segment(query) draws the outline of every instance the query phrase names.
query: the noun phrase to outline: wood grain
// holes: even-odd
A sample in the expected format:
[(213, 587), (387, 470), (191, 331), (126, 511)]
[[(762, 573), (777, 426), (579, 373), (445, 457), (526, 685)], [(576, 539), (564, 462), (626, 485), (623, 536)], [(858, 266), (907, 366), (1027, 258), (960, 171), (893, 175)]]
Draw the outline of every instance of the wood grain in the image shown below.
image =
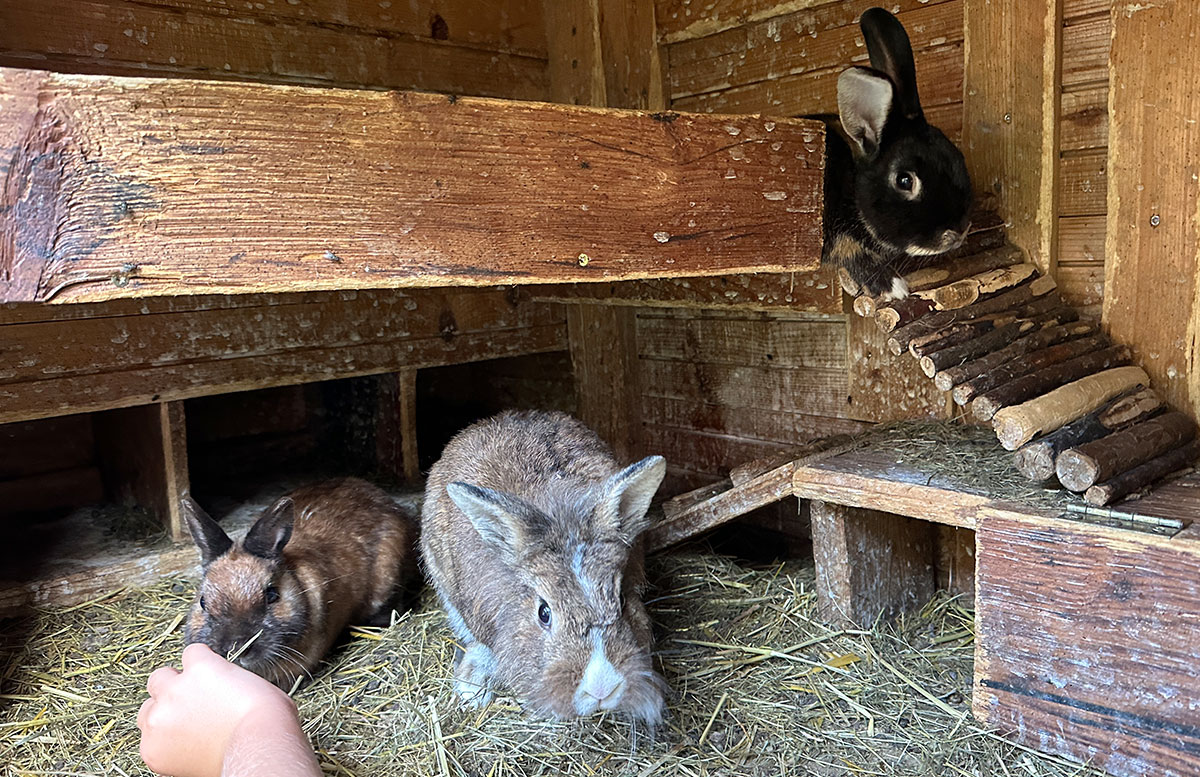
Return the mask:
[(577, 107), (257, 85), (60, 75), (4, 70), (0, 72), (0, 155), (9, 170), (1, 200), (7, 212), (0, 229), (0, 300), (77, 301), (150, 295), (591, 280), (813, 269), (819, 262), (823, 128), (809, 121), (633, 114)]
[(878, 621), (923, 607), (933, 595), (935, 583), (934, 563), (936, 526), (927, 522), (882, 512), (816, 501), (811, 506), (811, 521), (819, 615), (838, 628), (869, 628)]
[(1196, 417), (1200, 394), (1200, 370), (1195, 369), (1197, 329), (1200, 325), (1200, 305), (1197, 301), (1197, 271), (1200, 259), (1200, 192), (1191, 176), (1200, 166), (1200, 125), (1193, 120), (1200, 112), (1200, 85), (1192, 80), (1163, 75), (1196, 72), (1200, 65), (1200, 48), (1192, 44), (1200, 35), (1200, 18), (1190, 2), (1166, 2), (1114, 15), (1108, 205), (1108, 258), (1105, 281), (1104, 322), (1114, 339), (1132, 345), (1136, 360), (1149, 372), (1155, 387), (1170, 404)]
[(1085, 500), (1092, 505), (1103, 506), (1153, 485), (1162, 478), (1192, 466), (1200, 455), (1200, 443), (1194, 440), (1182, 446), (1164, 453), (1105, 481), (1092, 486), (1084, 493)]
[(418, 483), (421, 478), (417, 434), (416, 370), (410, 368), (380, 376), (377, 412), (375, 426), (376, 456), (380, 469), (396, 480), (413, 484)]
[(974, 398), (971, 404), (972, 414), (981, 422), (990, 421), (1000, 409), (1017, 405), (1065, 385), (1103, 371), (1128, 364), (1130, 356), (1128, 345), (1109, 345), (1039, 369), (988, 391)]
[(1195, 654), (1200, 635), (1195, 603), (1200, 597), (1200, 545), (1129, 531), (1049, 518), (1039, 519), (1001, 511), (983, 510), (977, 530), (978, 550), (976, 669), (973, 708), (979, 718), (1033, 747), (1097, 766), (1118, 777), (1183, 777), (1194, 774), (1200, 746), (1200, 688), (1195, 681)]
[(1185, 414), (1173, 411), (1137, 423), (1100, 439), (1082, 444), (1064, 451), (1057, 458), (1055, 467), (1059, 482), (1073, 491), (1082, 492), (1096, 484), (1105, 481), (1189, 442), (1196, 436), (1196, 424)]
[(915, 418), (948, 418), (952, 407), (948, 397), (923, 375), (918, 362), (906, 354), (896, 355), (887, 348), (887, 335), (879, 331), (870, 320), (856, 316), (848, 316), (849, 382), (845, 413), (850, 417), (864, 421), (879, 422)]

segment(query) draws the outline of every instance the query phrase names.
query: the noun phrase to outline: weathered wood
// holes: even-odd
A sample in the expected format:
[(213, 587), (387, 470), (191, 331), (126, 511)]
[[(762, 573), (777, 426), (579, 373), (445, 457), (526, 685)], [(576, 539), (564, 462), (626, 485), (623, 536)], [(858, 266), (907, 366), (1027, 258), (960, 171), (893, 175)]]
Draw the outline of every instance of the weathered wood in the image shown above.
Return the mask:
[(94, 463), (95, 447), (91, 416), (81, 414), (38, 421), (0, 425), (0, 482), (59, 470), (90, 466)]
[(1058, 101), (1062, 40), (1061, 3), (1057, 0), (965, 0), (964, 25), (965, 54), (963, 148), (976, 191), (995, 192), (1009, 227), (1008, 238), (1023, 249), (1043, 272), (1052, 272), (1058, 172)]
[(930, 290), (915, 292), (915, 295), (931, 300), (937, 310), (960, 308), (970, 304), (981, 298), (1013, 287), (1033, 276), (1037, 270), (1036, 266), (1030, 263), (1022, 263), (983, 272)]
[(1117, 475), (1174, 449), (1192, 440), (1196, 434), (1195, 423), (1183, 413), (1172, 411), (1138, 423), (1099, 439), (1063, 451), (1056, 460), (1055, 468), (1059, 481), (1072, 491), (1081, 492), (1100, 482), (1109, 480)]
[(780, 311), (799, 311), (838, 314), (842, 311), (842, 291), (827, 268), (815, 271), (726, 275), (711, 277), (668, 278), (613, 283), (545, 284), (527, 287), (533, 300), (561, 302), (589, 302), (604, 304), (670, 308), (735, 308), (741, 310)]
[(955, 323), (1012, 310), (1015, 317), (1021, 317), (1022, 307), (1039, 297), (1044, 297), (1055, 289), (1055, 280), (1050, 276), (1041, 276), (1029, 282), (963, 308), (935, 312), (893, 331), (886, 342), (892, 353), (899, 355), (906, 350), (909, 342), (918, 337), (940, 330)]
[[(260, 301), (260, 307), (235, 307), (141, 314), (120, 308), (119, 315), (103, 315), (107, 305), (94, 306), (97, 318), (82, 321), (74, 318), (26, 324), (0, 325), (0, 339), (9, 358), (0, 363), (0, 423), (253, 389), (388, 372), (405, 367), (435, 366), (566, 348), (565, 313), (559, 307), (521, 303), (501, 290), (418, 290), (387, 294), (364, 292), (286, 296)], [(55, 310), (70, 312), (76, 306), (57, 306)], [(165, 310), (167, 306), (153, 305), (151, 311)]]
[(936, 558), (937, 588), (958, 597), (964, 606), (973, 608), (975, 599), (975, 533), (971, 530), (945, 525), (937, 525), (937, 553)]
[(933, 301), (917, 296), (911, 295), (905, 298), (891, 302), (886, 305), (877, 307), (874, 314), (874, 321), (881, 332), (888, 333), (920, 319), (936, 309)]
[(1200, 442), (1194, 441), (1160, 455), (1101, 483), (1091, 486), (1085, 493), (1084, 498), (1088, 503), (1099, 506), (1106, 505), (1153, 484), (1160, 479), (1192, 465), (1200, 455)]
[(1098, 329), (1093, 322), (1074, 322), (1067, 324), (1046, 328), (1030, 334), (996, 351), (969, 362), (943, 370), (934, 376), (935, 385), (941, 390), (949, 390), (964, 382), (980, 376), (986, 375), (1013, 360), (1044, 348), (1092, 334)]
[(952, 407), (946, 395), (923, 376), (917, 363), (905, 355), (896, 355), (888, 351), (885, 335), (869, 320), (855, 316), (848, 316), (849, 378), (844, 412), (853, 418), (864, 421), (879, 422), (921, 417), (932, 418), (948, 418)]
[(882, 618), (886, 619), (924, 606), (934, 593), (935, 524), (881, 512), (816, 501), (810, 507), (819, 614), (836, 627), (867, 628)]
[[(100, 470), (93, 463), (0, 480), (0, 519), (15, 518), (25, 524), (31, 514), (100, 503), (104, 498), (104, 487)], [(7, 530), (3, 520), (0, 524)]]
[(1104, 370), (1128, 364), (1130, 355), (1128, 346), (1118, 345), (1095, 350), (1022, 376), (976, 397), (971, 404), (972, 413), (980, 421), (990, 421), (1000, 409), (1016, 405), (1039, 396), (1048, 391)]
[[(974, 246), (966, 245), (961, 249), (939, 259), (937, 265), (918, 269), (904, 275), (904, 279), (913, 293), (928, 291), (981, 273), (1006, 267), (1023, 262), (1022, 251), (1014, 245), (1002, 244), (992, 247), (991, 243), (1004, 241), (1002, 235), (993, 240), (990, 233), (996, 228), (991, 221), (997, 217), (994, 212), (982, 210), (978, 205), (972, 217), (972, 226), (968, 236), (968, 243), (975, 242)], [(854, 310), (860, 315), (869, 317), (886, 304), (882, 299), (863, 296), (855, 299)]]
[[(425, 4), (389, 3), (385, 9), (378, 0), (339, 0), (298, 3), (230, 3), (223, 8), (204, 0), (174, 0), (134, 3), (99, 0), (40, 0), (0, 9), (0, 65), (113, 75), (255, 80), (333, 86), (406, 88), (520, 99), (546, 99), (545, 46), (537, 0), (519, 0), (500, 9), (487, 4), (446, 1)], [(521, 28), (514, 30), (503, 21), (506, 15)]]
[(146, 508), (162, 521), (171, 539), (177, 542), (187, 538), (179, 505), (181, 498), (189, 491), (186, 433), (183, 402), (173, 401), (127, 408), (97, 415), (94, 421), (99, 452), (98, 461), (104, 475), (109, 496), (117, 501)]
[[(993, 389), (997, 389), (1017, 379), (1107, 346), (1111, 343), (1105, 335), (1095, 335), (1090, 337), (1072, 340), (1017, 356), (984, 373), (954, 387), (953, 396), (957, 405), (967, 405), (978, 396)], [(947, 371), (938, 374), (946, 375)]]
[[(1066, 152), (1106, 148), (1108, 140), (1108, 83), (1098, 86), (1078, 87), (1064, 90), (1061, 97), (1059, 130), (1060, 134), (1060, 151)], [(1069, 52), (1064, 51), (1064, 56), (1070, 56)]]
[(395, 479), (414, 484), (420, 479), (417, 438), (416, 407), (416, 382), (417, 370), (409, 368), (380, 376), (378, 406), (375, 428), (377, 461), (381, 470)]
[(636, 316), (632, 309), (592, 305), (572, 305), (567, 308), (568, 340), (575, 377), (578, 416), (612, 447), (619, 460), (632, 461), (642, 451), (640, 409), (640, 373), (637, 355)]
[(1163, 76), (1200, 70), (1200, 48), (1193, 44), (1200, 35), (1200, 16), (1189, 2), (1129, 5), (1129, 11), (1113, 14), (1112, 27), (1110, 128), (1107, 251), (1105, 270), (1104, 323), (1115, 340), (1131, 344), (1137, 362), (1144, 365), (1167, 404), (1196, 416), (1200, 401), (1200, 371), (1193, 368), (1200, 313), (1197, 282), (1200, 277), (1200, 189), (1191, 176), (1200, 166), (1200, 125), (1193, 120), (1200, 112), (1200, 82)]
[(1085, 18), (1077, 18), (1064, 26), (1062, 45), (1063, 58), (1062, 67), (1062, 86), (1066, 89), (1103, 82), (1109, 78), (1109, 50), (1112, 33), (1109, 12), (1114, 0), (1108, 0), (1108, 8), (1097, 8), (1096, 13), (1085, 15)]
[[(672, 392), (670, 387), (659, 387), (649, 380), (651, 376), (643, 372), (642, 416), (647, 424), (724, 436), (728, 439), (748, 438), (785, 445), (788, 449), (818, 438), (840, 434), (858, 434), (870, 427), (867, 423), (839, 417), (817, 415), (804, 412), (807, 408), (803, 397), (784, 398), (780, 408), (747, 407), (697, 396), (685, 398), (681, 396), (665, 397), (660, 395)], [(831, 382), (820, 390), (845, 389), (845, 373), (843, 369), (840, 387)], [(733, 467), (750, 459), (727, 459)]]
[(926, 376), (932, 378), (940, 371), (983, 356), (1009, 344), (1023, 335), (1038, 328), (1038, 324), (1027, 319), (1021, 319), (995, 328), (973, 339), (935, 351), (920, 358), (919, 363)]
[(642, 310), (637, 319), (638, 351), (640, 358), (789, 369), (810, 367), (825, 368), (845, 368), (847, 364), (847, 336), (845, 324), (839, 320), (777, 314), (762, 316), (723, 311), (685, 312), (673, 311), (664, 316), (658, 311)]
[(1104, 214), (1106, 206), (1105, 194), (1108, 181), (1108, 158), (1103, 150), (1088, 150), (1064, 154), (1059, 164), (1059, 182), (1058, 215), (1068, 217), (1078, 217)]
[[(505, 282), (606, 280), (816, 268), (819, 262), (823, 127), (811, 121), (629, 113), (569, 106), (244, 84), (59, 75), (0, 69), (0, 148), (9, 167), (0, 235), (0, 299), (56, 302), (153, 295), (440, 285), (492, 285)], [(287, 208), (264, 207), (261, 192)]]
[(956, 323), (939, 332), (934, 332), (915, 338), (909, 342), (907, 350), (912, 357), (919, 359), (929, 354), (973, 339), (993, 330), (1000, 319), (1000, 316), (991, 316), (969, 321)]
[(1153, 389), (1143, 387), (1119, 396), (1104, 406), (1078, 419), (1047, 435), (1025, 445), (1014, 453), (1014, 463), (1017, 469), (1030, 480), (1045, 481), (1054, 477), (1056, 459), (1061, 452), (1069, 448), (1098, 439), (1134, 423), (1151, 417), (1163, 409), (1162, 400)]
[(1094, 410), (1120, 394), (1138, 385), (1149, 385), (1149, 376), (1138, 366), (1125, 366), (1111, 369), (1085, 377), (1021, 404), (1000, 409), (992, 418), (992, 424), (1003, 447), (1007, 450), (1015, 450), (1037, 436), (1054, 430)]
[[(647, 395), (727, 407), (758, 408), (833, 417), (848, 417), (853, 408), (845, 401), (849, 387), (846, 369), (809, 368), (792, 370), (761, 367), (651, 360), (644, 360), (641, 366), (642, 379)], [(916, 365), (906, 359), (905, 363), (920, 377)]]
[(984, 511), (979, 520), (974, 711), (979, 718), (1025, 744), (1092, 765), (1119, 777), (1179, 777), (1194, 774), (1200, 737), (1196, 711), (1200, 706), (1200, 686), (1196, 682), (1196, 645), (1200, 643), (1200, 624), (1194, 616), (1200, 595), (1200, 545), (1139, 532), (997, 511)]
[[(697, 494), (692, 494), (686, 505), (680, 505), (681, 509), (673, 509), (662, 523), (651, 527), (646, 536), (646, 548), (651, 551), (660, 550), (763, 506), (778, 501), (791, 495), (792, 472), (796, 469), (791, 462), (707, 498), (702, 498)], [(664, 503), (664, 513), (668, 509)]]

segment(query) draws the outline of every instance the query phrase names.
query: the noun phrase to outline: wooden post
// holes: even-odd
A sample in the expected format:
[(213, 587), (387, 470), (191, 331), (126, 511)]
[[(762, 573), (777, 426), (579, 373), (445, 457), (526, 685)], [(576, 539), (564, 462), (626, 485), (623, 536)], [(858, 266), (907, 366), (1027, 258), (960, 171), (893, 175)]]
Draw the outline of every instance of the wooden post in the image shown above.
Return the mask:
[(1110, 73), (1107, 239), (1103, 316), (1105, 326), (1116, 341), (1129, 343), (1167, 403), (1196, 417), (1200, 401), (1200, 372), (1195, 366), (1200, 307), (1197, 285), (1200, 274), (1200, 190), (1193, 175), (1200, 165), (1200, 82), (1186, 75), (1200, 71), (1200, 19), (1194, 1), (1170, 0), (1163, 2), (1115, 5), (1113, 12), (1113, 38), (1109, 63)]
[(882, 616), (886, 618), (924, 606), (933, 595), (935, 583), (934, 571), (936, 524), (872, 510), (814, 501), (811, 506), (812, 536), (819, 610), (822, 617), (839, 626), (869, 626)]
[[(582, 0), (578, 2), (546, 1), (546, 8), (551, 100), (612, 107), (657, 110), (666, 109), (662, 64), (659, 57), (653, 3), (627, 3), (620, 0)], [(568, 308), (568, 336), (575, 373), (579, 417), (610, 444), (620, 460), (632, 460), (641, 454), (640, 380), (637, 369), (636, 308), (578, 304)]]
[(1001, 212), (1009, 226), (1008, 238), (1025, 250), (1043, 272), (1053, 272), (1056, 218), (1056, 180), (1058, 161), (1059, 74), (1061, 70), (1062, 0), (966, 0), (964, 14), (964, 46), (965, 50), (963, 148), (977, 193), (996, 194)]
[(184, 408), (182, 400), (120, 409), (95, 415), (95, 427), (100, 465), (110, 498), (128, 505), (137, 505), (147, 508), (160, 518), (174, 542), (188, 538), (179, 509), (179, 500), (189, 489)]
[(413, 483), (420, 479), (417, 442), (416, 417), (416, 369), (404, 369), (397, 372), (380, 376), (378, 415), (376, 426), (376, 444), (378, 464), (381, 470), (398, 480)]

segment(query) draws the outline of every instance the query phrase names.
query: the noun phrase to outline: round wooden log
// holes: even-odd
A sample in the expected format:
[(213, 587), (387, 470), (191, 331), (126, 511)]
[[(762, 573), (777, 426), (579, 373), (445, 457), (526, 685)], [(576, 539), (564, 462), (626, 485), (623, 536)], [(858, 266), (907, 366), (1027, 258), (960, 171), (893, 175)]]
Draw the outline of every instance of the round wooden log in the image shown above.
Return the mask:
[(998, 322), (1003, 323), (1009, 323), (994, 316), (970, 321), (958, 322), (941, 331), (928, 334), (914, 339), (909, 343), (908, 350), (913, 357), (918, 359), (936, 351), (961, 343), (979, 336), (995, 328)]
[(987, 422), (1002, 408), (1019, 404), (1053, 389), (1092, 374), (1129, 363), (1130, 351), (1126, 345), (1103, 348), (1036, 371), (977, 396), (971, 403), (972, 412), (978, 420)]
[(1200, 456), (1200, 441), (1193, 441), (1160, 455), (1140, 465), (1087, 489), (1083, 498), (1091, 505), (1104, 506), (1150, 485), (1166, 476), (1191, 466)]
[(868, 295), (861, 295), (854, 298), (852, 307), (855, 313), (862, 317), (869, 317), (873, 316), (879, 303), (879, 299)]
[(903, 276), (911, 292), (920, 292), (939, 287), (987, 271), (1024, 262), (1024, 255), (1020, 248), (1010, 244), (959, 258), (951, 262), (941, 262), (938, 266), (918, 269)]
[(1107, 346), (1109, 342), (1108, 338), (1101, 334), (1065, 342), (1015, 357), (953, 388), (953, 398), (958, 405), (965, 405), (981, 394), (1001, 386), (1029, 374)]
[(852, 278), (848, 270), (843, 267), (839, 267), (837, 273), (840, 285), (844, 292), (852, 297), (859, 295), (862, 289), (859, 283)]
[(1162, 410), (1164, 406), (1160, 397), (1150, 388), (1140, 387), (1119, 396), (1104, 406), (1041, 438), (1031, 441), (1015, 452), (1014, 461), (1017, 470), (1028, 479), (1040, 482), (1047, 481), (1055, 477), (1055, 465), (1057, 458), (1062, 451), (1097, 439), (1153, 416)]
[(1123, 366), (1088, 376), (1021, 404), (1000, 409), (992, 419), (993, 427), (1003, 447), (1010, 452), (1017, 449), (1038, 435), (1055, 430), (1091, 412), (1120, 394), (1138, 385), (1149, 385), (1149, 377), (1139, 366)]
[(1172, 411), (1134, 425), (1124, 430), (1062, 452), (1056, 460), (1056, 473), (1060, 482), (1071, 491), (1082, 492), (1100, 482), (1107, 481), (1120, 473), (1133, 468), (1194, 439), (1196, 430), (1194, 422), (1183, 413)]
[(875, 311), (874, 319), (881, 332), (888, 333), (928, 315), (935, 308), (932, 301), (919, 297), (911, 295), (903, 299), (893, 301), (884, 306), (880, 307)]
[(1007, 345), (1038, 327), (1036, 323), (1027, 319), (1021, 319), (995, 328), (991, 331), (971, 340), (928, 354), (920, 359), (921, 370), (932, 379), (940, 370), (969, 361), (996, 350)]
[(1041, 276), (1021, 285), (963, 308), (934, 312), (893, 331), (886, 344), (894, 356), (902, 354), (914, 338), (943, 329), (959, 321), (972, 320), (991, 314), (1003, 312), (1026, 305), (1035, 298), (1048, 294), (1054, 290), (1056, 284), (1052, 276)]
[(1030, 334), (995, 352), (958, 366), (945, 369), (934, 376), (935, 385), (943, 391), (950, 390), (959, 384), (988, 372), (1011, 360), (1046, 347), (1091, 334), (1097, 331), (1097, 325), (1092, 322), (1079, 322), (1046, 328)]
[(1023, 263), (989, 270), (930, 290), (915, 292), (915, 295), (932, 301), (936, 310), (961, 308), (973, 303), (984, 297), (1016, 286), (1030, 278), (1036, 273), (1036, 266), (1029, 263)]

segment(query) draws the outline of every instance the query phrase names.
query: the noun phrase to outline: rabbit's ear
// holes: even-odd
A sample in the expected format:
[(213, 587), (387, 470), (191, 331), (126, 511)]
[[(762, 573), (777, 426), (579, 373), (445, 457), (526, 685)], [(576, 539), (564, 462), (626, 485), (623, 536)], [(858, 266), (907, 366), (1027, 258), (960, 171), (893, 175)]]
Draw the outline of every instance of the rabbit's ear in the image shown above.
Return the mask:
[(856, 156), (873, 156), (878, 149), (883, 130), (891, 111), (893, 102), (893, 86), (888, 77), (866, 68), (851, 67), (841, 73), (838, 80), (838, 98), (839, 114), (843, 128), (855, 147)]
[(610, 524), (604, 528), (630, 546), (638, 536), (650, 526), (647, 514), (651, 502), (665, 475), (666, 465), (664, 457), (655, 455), (644, 458), (611, 477), (605, 485), (608, 503), (603, 506), (604, 519)]
[(916, 82), (914, 58), (909, 38), (903, 26), (895, 16), (883, 9), (876, 7), (863, 12), (860, 22), (872, 67), (889, 76), (896, 89), (895, 103), (905, 117), (912, 119), (923, 118)]
[(453, 482), (446, 486), (447, 494), (455, 504), (467, 517), (485, 542), (500, 552), (509, 563), (519, 560), (539, 539), (547, 531), (547, 519), (537, 510), (519, 498), (507, 493), (462, 482)]
[(202, 565), (206, 567), (215, 559), (225, 554), (232, 546), (232, 541), (227, 534), (188, 494), (180, 499), (181, 512), (186, 521), (193, 539), (201, 553)]
[(273, 560), (278, 559), (292, 534), (294, 523), (294, 501), (288, 497), (282, 497), (269, 507), (250, 529), (243, 541), (243, 547), (246, 552), (264, 559)]

